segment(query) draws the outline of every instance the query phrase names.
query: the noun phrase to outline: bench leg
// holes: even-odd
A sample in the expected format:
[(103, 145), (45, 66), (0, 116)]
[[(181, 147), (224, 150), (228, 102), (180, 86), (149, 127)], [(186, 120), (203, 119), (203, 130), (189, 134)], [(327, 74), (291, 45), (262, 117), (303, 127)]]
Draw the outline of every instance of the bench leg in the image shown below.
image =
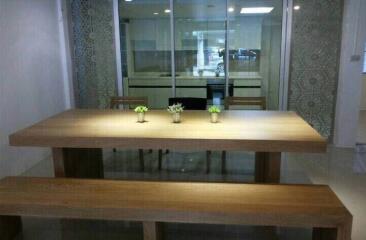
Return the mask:
[(53, 157), (55, 177), (80, 178), (89, 178), (93, 179), (104, 178), (102, 149), (70, 148), (52, 148)]
[(162, 227), (162, 223), (154, 222), (143, 222), (143, 239), (146, 240), (162, 240), (163, 238)]
[(21, 218), (17, 216), (0, 216), (0, 238), (3, 240), (13, 240), (21, 231), (22, 224), (21, 223)]
[(258, 183), (280, 183), (281, 161), (281, 153), (277, 152), (257, 152), (255, 155), (255, 182)]

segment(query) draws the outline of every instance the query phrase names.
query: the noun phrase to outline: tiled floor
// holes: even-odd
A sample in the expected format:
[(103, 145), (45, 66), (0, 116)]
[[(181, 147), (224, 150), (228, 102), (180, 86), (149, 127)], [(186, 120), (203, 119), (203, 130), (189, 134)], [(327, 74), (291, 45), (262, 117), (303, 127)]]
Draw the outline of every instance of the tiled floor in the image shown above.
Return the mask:
[(361, 111), (360, 114), (358, 130), (358, 137), (357, 142), (359, 143), (366, 144), (366, 111)]
[[(366, 173), (366, 153), (356, 153), (350, 149), (341, 149), (330, 147), (327, 154), (287, 154), (283, 162), (281, 182), (286, 183), (302, 183), (329, 184), (354, 215), (353, 240), (366, 240)], [(172, 153), (165, 156), (162, 173), (157, 172), (157, 153), (145, 154), (146, 169), (144, 173), (140, 173), (138, 164), (136, 151), (119, 151), (115, 154), (110, 151), (105, 151), (105, 174), (107, 178), (130, 179), (150, 179), (173, 180), (202, 181), (253, 181), (253, 154), (234, 152), (228, 154), (228, 173), (225, 177), (220, 175), (220, 152), (214, 153), (210, 175), (205, 175), (205, 153)], [(142, 239), (141, 223), (113, 222), (78, 221), (62, 225), (59, 220), (45, 220), (27, 218), (23, 220), (24, 228), (23, 235), (18, 238), (27, 240), (74, 239)], [(208, 239), (212, 240), (221, 239), (244, 239), (248, 240), (273, 239), (272, 235), (268, 235), (262, 228), (234, 226), (220, 226), (177, 224), (167, 224), (164, 232), (166, 239)], [(304, 240), (311, 239), (311, 233), (309, 229), (288, 229), (280, 228), (278, 232), (278, 239), (285, 240)], [(37, 176), (52, 176), (52, 161), (44, 160), (24, 175)]]

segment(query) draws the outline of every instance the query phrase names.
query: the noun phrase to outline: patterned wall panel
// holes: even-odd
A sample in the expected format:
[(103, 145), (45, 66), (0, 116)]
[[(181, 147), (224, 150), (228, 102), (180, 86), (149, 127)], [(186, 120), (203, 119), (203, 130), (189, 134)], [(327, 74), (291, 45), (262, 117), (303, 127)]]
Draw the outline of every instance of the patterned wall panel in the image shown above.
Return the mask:
[(301, 10), (294, 10), (292, 31), (293, 31), (291, 47), (290, 79), (289, 108), (297, 112), (320, 132), (323, 136), (328, 137), (332, 135), (338, 78), (341, 40), (343, 0), (294, 0), (294, 6), (299, 5)]
[(72, 27), (72, 34), (74, 46), (74, 55), (73, 59), (75, 75), (74, 82), (74, 86), (76, 106), (80, 108), (106, 108), (109, 104), (109, 97), (116, 95), (116, 68), (114, 44), (113, 15), (113, 4), (111, 0), (70, 0)]

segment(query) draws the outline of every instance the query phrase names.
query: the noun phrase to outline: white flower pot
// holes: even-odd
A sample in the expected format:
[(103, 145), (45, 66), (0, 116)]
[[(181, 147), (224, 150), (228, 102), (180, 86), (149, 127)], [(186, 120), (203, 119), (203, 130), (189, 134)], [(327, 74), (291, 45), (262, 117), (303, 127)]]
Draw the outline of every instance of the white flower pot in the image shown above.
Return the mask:
[(143, 123), (145, 120), (145, 113), (139, 113), (137, 114), (138, 118), (138, 122), (140, 123)]
[(181, 117), (180, 113), (173, 113), (172, 116), (173, 123), (180, 123), (181, 121)]
[(217, 123), (218, 122), (219, 114), (217, 113), (211, 113), (211, 122), (213, 123)]

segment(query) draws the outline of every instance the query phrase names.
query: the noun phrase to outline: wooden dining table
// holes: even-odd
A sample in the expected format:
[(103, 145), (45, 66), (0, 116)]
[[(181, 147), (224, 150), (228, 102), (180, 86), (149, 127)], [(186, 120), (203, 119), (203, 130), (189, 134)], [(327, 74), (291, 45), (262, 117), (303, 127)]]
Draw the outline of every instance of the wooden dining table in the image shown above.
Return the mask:
[(281, 170), (281, 153), (286, 152), (296, 152), (321, 153), (326, 151), (327, 142), (323, 137), (299, 116), (295, 112), (227, 110), (220, 113), (219, 123), (211, 123), (209, 113), (205, 111), (183, 111), (181, 123), (172, 123), (171, 115), (166, 110), (153, 110), (148, 112), (144, 123), (137, 123), (137, 114), (132, 111), (112, 110), (67, 110), (66, 111), (17, 132), (9, 136), (10, 146), (45, 147), (52, 148), (55, 177), (91, 178), (103, 178), (103, 148), (140, 149), (198, 150), (227, 151), (246, 151), (255, 152), (255, 181), (262, 183), (279, 183)]

